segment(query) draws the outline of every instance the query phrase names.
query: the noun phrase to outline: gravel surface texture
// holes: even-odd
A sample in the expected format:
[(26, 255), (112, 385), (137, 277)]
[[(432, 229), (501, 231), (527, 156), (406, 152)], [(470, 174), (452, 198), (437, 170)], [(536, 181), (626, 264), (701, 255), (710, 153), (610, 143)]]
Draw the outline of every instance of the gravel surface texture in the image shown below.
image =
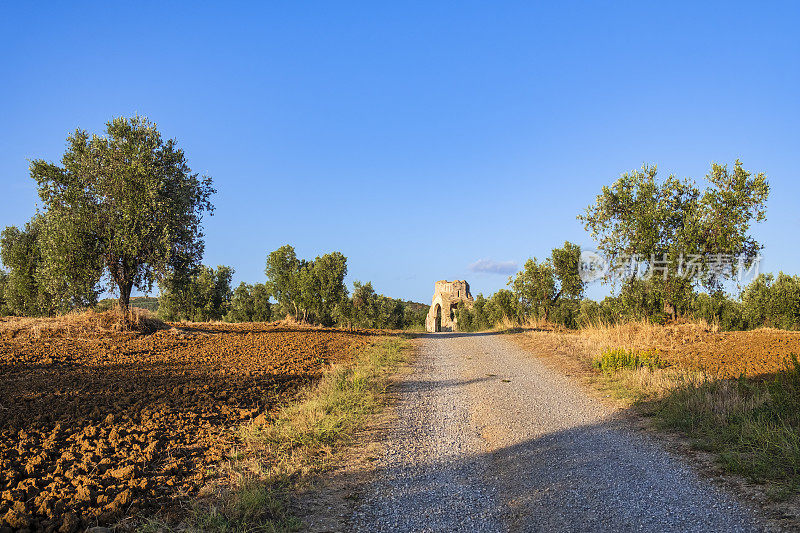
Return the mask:
[(364, 490), (364, 499), (351, 520), (352, 529), (360, 531), (760, 531), (759, 522), (735, 500), (700, 477), (653, 438), (627, 428), (625, 423), (614, 418), (613, 411), (586, 395), (574, 381), (537, 360), (501, 334), (430, 334), (418, 340), (420, 351), (415, 367), (401, 387), (396, 424), (387, 437), (385, 456), (378, 459), (376, 480)]

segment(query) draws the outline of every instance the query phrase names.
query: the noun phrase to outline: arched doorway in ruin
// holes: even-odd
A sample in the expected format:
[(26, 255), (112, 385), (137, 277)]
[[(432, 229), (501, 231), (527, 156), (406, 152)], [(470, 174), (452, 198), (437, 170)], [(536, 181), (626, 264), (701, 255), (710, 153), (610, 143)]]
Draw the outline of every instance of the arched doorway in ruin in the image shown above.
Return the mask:
[(435, 326), (434, 330), (435, 332), (439, 332), (441, 331), (442, 319), (442, 311), (441, 306), (437, 303), (435, 307)]

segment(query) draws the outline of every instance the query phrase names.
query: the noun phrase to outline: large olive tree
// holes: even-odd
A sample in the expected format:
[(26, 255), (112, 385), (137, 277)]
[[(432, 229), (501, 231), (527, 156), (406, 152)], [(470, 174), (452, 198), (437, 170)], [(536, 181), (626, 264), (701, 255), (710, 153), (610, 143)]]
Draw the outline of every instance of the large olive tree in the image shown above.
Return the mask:
[[(638, 256), (642, 266), (654, 274), (647, 283), (661, 298), (664, 313), (674, 316), (688, 304), (694, 286), (703, 286), (709, 290), (719, 290), (724, 279), (732, 277), (733, 272), (714, 263), (722, 259), (740, 258), (748, 268), (762, 247), (749, 232), (751, 224), (765, 219), (769, 185), (763, 173), (754, 174), (743, 169), (742, 163), (737, 160), (731, 170), (725, 165), (713, 164), (706, 178), (706, 187), (702, 190), (692, 181), (671, 176), (659, 180), (656, 166), (645, 166), (640, 170), (624, 174), (610, 186), (603, 187), (601, 193), (579, 218), (617, 270), (624, 270), (625, 264), (616, 259), (629, 256)], [(624, 282), (623, 291), (637, 287), (634, 268)], [(689, 258), (693, 258), (692, 273), (683, 268)]]
[(189, 168), (183, 151), (177, 147), (175, 139), (164, 140), (155, 124), (143, 117), (136, 116), (129, 118), (116, 118), (107, 123), (105, 135), (91, 135), (80, 128), (67, 138), (67, 149), (59, 165), (41, 160), (31, 162), (31, 175), (38, 183), (39, 194), (49, 219), (42, 250), (46, 283), (55, 286), (67, 280), (76, 280), (84, 285), (89, 278), (98, 284), (105, 273), (110, 289), (118, 290), (122, 309), (128, 309), (133, 288), (149, 292), (158, 279), (191, 271), (199, 264), (204, 246), (201, 224), (203, 213), (214, 213), (210, 198), (214, 191), (210, 177), (200, 177)]

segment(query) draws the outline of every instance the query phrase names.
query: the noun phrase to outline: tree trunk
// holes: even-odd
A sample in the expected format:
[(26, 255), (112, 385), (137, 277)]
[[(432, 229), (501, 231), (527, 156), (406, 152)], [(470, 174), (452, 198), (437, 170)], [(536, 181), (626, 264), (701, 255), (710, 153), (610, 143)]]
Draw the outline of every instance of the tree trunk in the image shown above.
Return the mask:
[(133, 283), (127, 282), (129, 283), (123, 283), (119, 285), (120, 295), (119, 301), (122, 311), (127, 315), (130, 309), (130, 297), (132, 290)]
[(664, 301), (663, 308), (664, 313), (669, 315), (674, 322), (677, 318), (677, 312), (676, 308), (670, 301), (665, 299)]
[(559, 299), (562, 293), (562, 289), (561, 291), (560, 289), (551, 301), (549, 306), (545, 307), (544, 314), (544, 318), (545, 322), (548, 322), (549, 318), (549, 314), (550, 308), (554, 307), (556, 303)]

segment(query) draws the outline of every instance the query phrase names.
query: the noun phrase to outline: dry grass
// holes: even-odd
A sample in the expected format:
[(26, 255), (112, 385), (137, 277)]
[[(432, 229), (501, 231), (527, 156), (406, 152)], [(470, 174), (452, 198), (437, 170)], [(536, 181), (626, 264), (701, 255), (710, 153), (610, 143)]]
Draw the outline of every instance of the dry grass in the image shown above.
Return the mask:
[(579, 330), (579, 334), (602, 348), (624, 348), (632, 350), (647, 350), (652, 349), (667, 351), (698, 338), (705, 334), (718, 332), (718, 326), (709, 324), (705, 320), (691, 322), (687, 321), (666, 325), (654, 324), (645, 320), (614, 324), (599, 322), (587, 326)]
[[(606, 325), (578, 330), (571, 330), (553, 326), (542, 325), (537, 329), (525, 331), (512, 337), (519, 344), (534, 353), (555, 358), (558, 365), (573, 374), (582, 374), (607, 396), (614, 398), (620, 406), (627, 407), (636, 402), (655, 398), (674, 387), (675, 383), (699, 379), (698, 374), (681, 368), (651, 368), (647, 366), (614, 372), (595, 372), (597, 360), (604, 352), (621, 348), (633, 352), (643, 352), (658, 351), (647, 341), (661, 337), (652, 331), (651, 326), (637, 323), (630, 325), (610, 326)], [(649, 334), (645, 340), (636, 340), (635, 331), (643, 331)]]
[(269, 424), (252, 424), (241, 429), (241, 437), (249, 451), (264, 459), (264, 464), (271, 476), (288, 476), (305, 475), (326, 467), (337, 448), (346, 443), (366, 416), (378, 410), (384, 401), (385, 377), (403, 360), (408, 349), (408, 343), (398, 338), (390, 338), (371, 346), (356, 356), (353, 364), (334, 368), (298, 400), (285, 406)]
[(705, 379), (676, 384), (668, 393), (648, 405), (658, 424), (669, 429), (679, 429), (692, 438), (698, 446), (717, 453), (721, 463), (727, 471), (745, 476), (756, 482), (772, 482), (769, 492), (778, 500), (800, 492), (800, 364), (794, 357), (785, 370), (769, 378)]
[(523, 330), (545, 330), (564, 329), (559, 326), (553, 324), (542, 318), (536, 317), (528, 317), (523, 321), (516, 320), (504, 315), (491, 329), (495, 331), (508, 332), (517, 332)]
[(0, 318), (0, 336), (10, 338), (25, 336), (36, 338), (75, 337), (90, 337), (101, 336), (109, 333), (131, 331), (129, 332), (151, 333), (161, 329), (168, 329), (167, 325), (145, 309), (132, 308), (126, 313), (118, 308), (105, 311), (81, 310), (54, 317), (8, 317)]

